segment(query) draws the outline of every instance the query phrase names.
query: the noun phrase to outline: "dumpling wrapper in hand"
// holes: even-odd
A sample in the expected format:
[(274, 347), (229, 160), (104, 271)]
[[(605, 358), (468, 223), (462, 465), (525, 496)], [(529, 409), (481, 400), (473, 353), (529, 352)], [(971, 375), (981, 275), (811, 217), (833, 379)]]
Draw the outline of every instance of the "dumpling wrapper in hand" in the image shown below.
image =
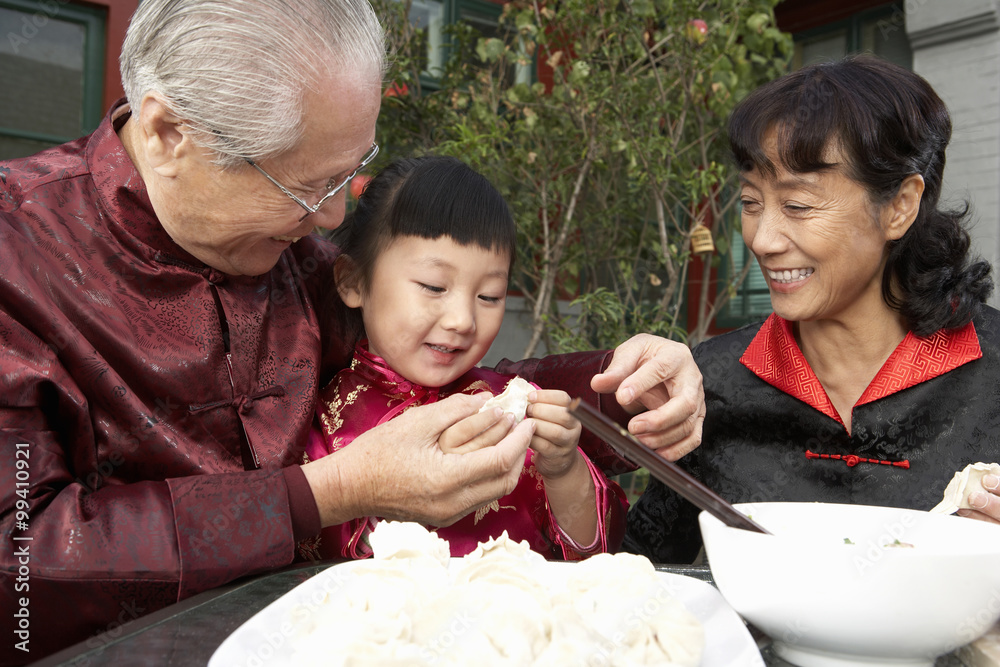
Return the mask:
[(969, 502), (969, 496), (976, 491), (989, 492), (983, 487), (982, 478), (986, 475), (991, 474), (1000, 476), (1000, 463), (986, 463), (978, 462), (966, 466), (962, 471), (956, 472), (944, 491), (943, 501), (929, 511), (936, 513), (952, 514), (959, 509), (973, 509)]
[(480, 408), (480, 412), (499, 406), (506, 412), (515, 415), (515, 423), (519, 423), (525, 418), (528, 401), (528, 394), (536, 389), (532, 384), (520, 377), (514, 377), (507, 385), (502, 393), (491, 398)]

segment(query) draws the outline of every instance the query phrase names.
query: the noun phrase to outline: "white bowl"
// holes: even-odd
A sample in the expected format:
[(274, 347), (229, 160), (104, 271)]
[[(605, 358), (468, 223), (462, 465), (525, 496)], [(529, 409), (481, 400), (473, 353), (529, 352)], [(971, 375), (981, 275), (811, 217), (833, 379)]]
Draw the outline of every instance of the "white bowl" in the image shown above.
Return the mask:
[(785, 660), (800, 666), (879, 665), (933, 665), (934, 659), (978, 638), (1000, 618), (1000, 526), (961, 517), (894, 508), (817, 503), (759, 503), (735, 505), (773, 535), (732, 528), (703, 511), (698, 517), (712, 575), (721, 593), (738, 613), (773, 639), (775, 652)]

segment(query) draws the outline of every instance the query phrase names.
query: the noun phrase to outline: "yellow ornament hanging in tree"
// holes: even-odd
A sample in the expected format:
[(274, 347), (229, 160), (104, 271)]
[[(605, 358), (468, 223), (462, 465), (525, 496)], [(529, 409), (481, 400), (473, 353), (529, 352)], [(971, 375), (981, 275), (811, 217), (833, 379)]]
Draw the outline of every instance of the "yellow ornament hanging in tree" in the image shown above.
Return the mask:
[(700, 222), (691, 232), (691, 239), (692, 251), (697, 254), (713, 252), (715, 249), (711, 231)]

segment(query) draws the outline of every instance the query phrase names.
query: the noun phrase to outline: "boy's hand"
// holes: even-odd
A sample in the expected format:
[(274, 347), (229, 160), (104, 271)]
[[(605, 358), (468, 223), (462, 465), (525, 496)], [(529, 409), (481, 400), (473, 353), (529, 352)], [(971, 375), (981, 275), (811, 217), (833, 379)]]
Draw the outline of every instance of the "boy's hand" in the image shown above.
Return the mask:
[(569, 472), (580, 456), (577, 448), (582, 428), (580, 422), (567, 411), (571, 398), (566, 392), (559, 390), (539, 390), (532, 391), (528, 398), (527, 416), (535, 421), (535, 431), (529, 446), (535, 452), (534, 465), (545, 479), (556, 479)]

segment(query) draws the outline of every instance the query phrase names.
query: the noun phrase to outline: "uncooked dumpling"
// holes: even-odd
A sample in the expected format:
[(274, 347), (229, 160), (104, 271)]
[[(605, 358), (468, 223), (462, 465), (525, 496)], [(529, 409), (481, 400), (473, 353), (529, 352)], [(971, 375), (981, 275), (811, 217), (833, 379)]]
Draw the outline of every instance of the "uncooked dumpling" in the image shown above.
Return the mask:
[(490, 398), (481, 408), (479, 412), (499, 406), (506, 412), (515, 415), (515, 423), (521, 422), (525, 417), (529, 393), (535, 390), (534, 386), (522, 378), (516, 376), (507, 385), (503, 392)]
[(930, 512), (951, 514), (960, 509), (972, 509), (969, 500), (969, 496), (976, 491), (986, 491), (982, 484), (982, 478), (986, 475), (991, 474), (1000, 476), (1000, 463), (986, 463), (978, 462), (967, 466), (961, 472), (956, 472), (946, 488), (942, 502), (929, 511)]
[(380, 521), (371, 532), (369, 540), (376, 559), (400, 559), (428, 557), (446, 567), (450, 559), (450, 544), (435, 533), (414, 522)]
[(548, 563), (524, 541), (513, 542), (506, 533), (479, 545), (470, 555), (441, 562), (442, 553), (448, 554), (448, 543), (418, 524), (383, 521), (370, 534), (375, 559), (354, 562), (326, 580), (325, 593), (294, 608), (291, 664), (301, 667), (468, 667), (544, 667), (575, 665), (698, 667), (705, 646), (704, 627), (673, 594), (671, 587), (645, 557), (628, 554), (599, 554), (579, 563)]

